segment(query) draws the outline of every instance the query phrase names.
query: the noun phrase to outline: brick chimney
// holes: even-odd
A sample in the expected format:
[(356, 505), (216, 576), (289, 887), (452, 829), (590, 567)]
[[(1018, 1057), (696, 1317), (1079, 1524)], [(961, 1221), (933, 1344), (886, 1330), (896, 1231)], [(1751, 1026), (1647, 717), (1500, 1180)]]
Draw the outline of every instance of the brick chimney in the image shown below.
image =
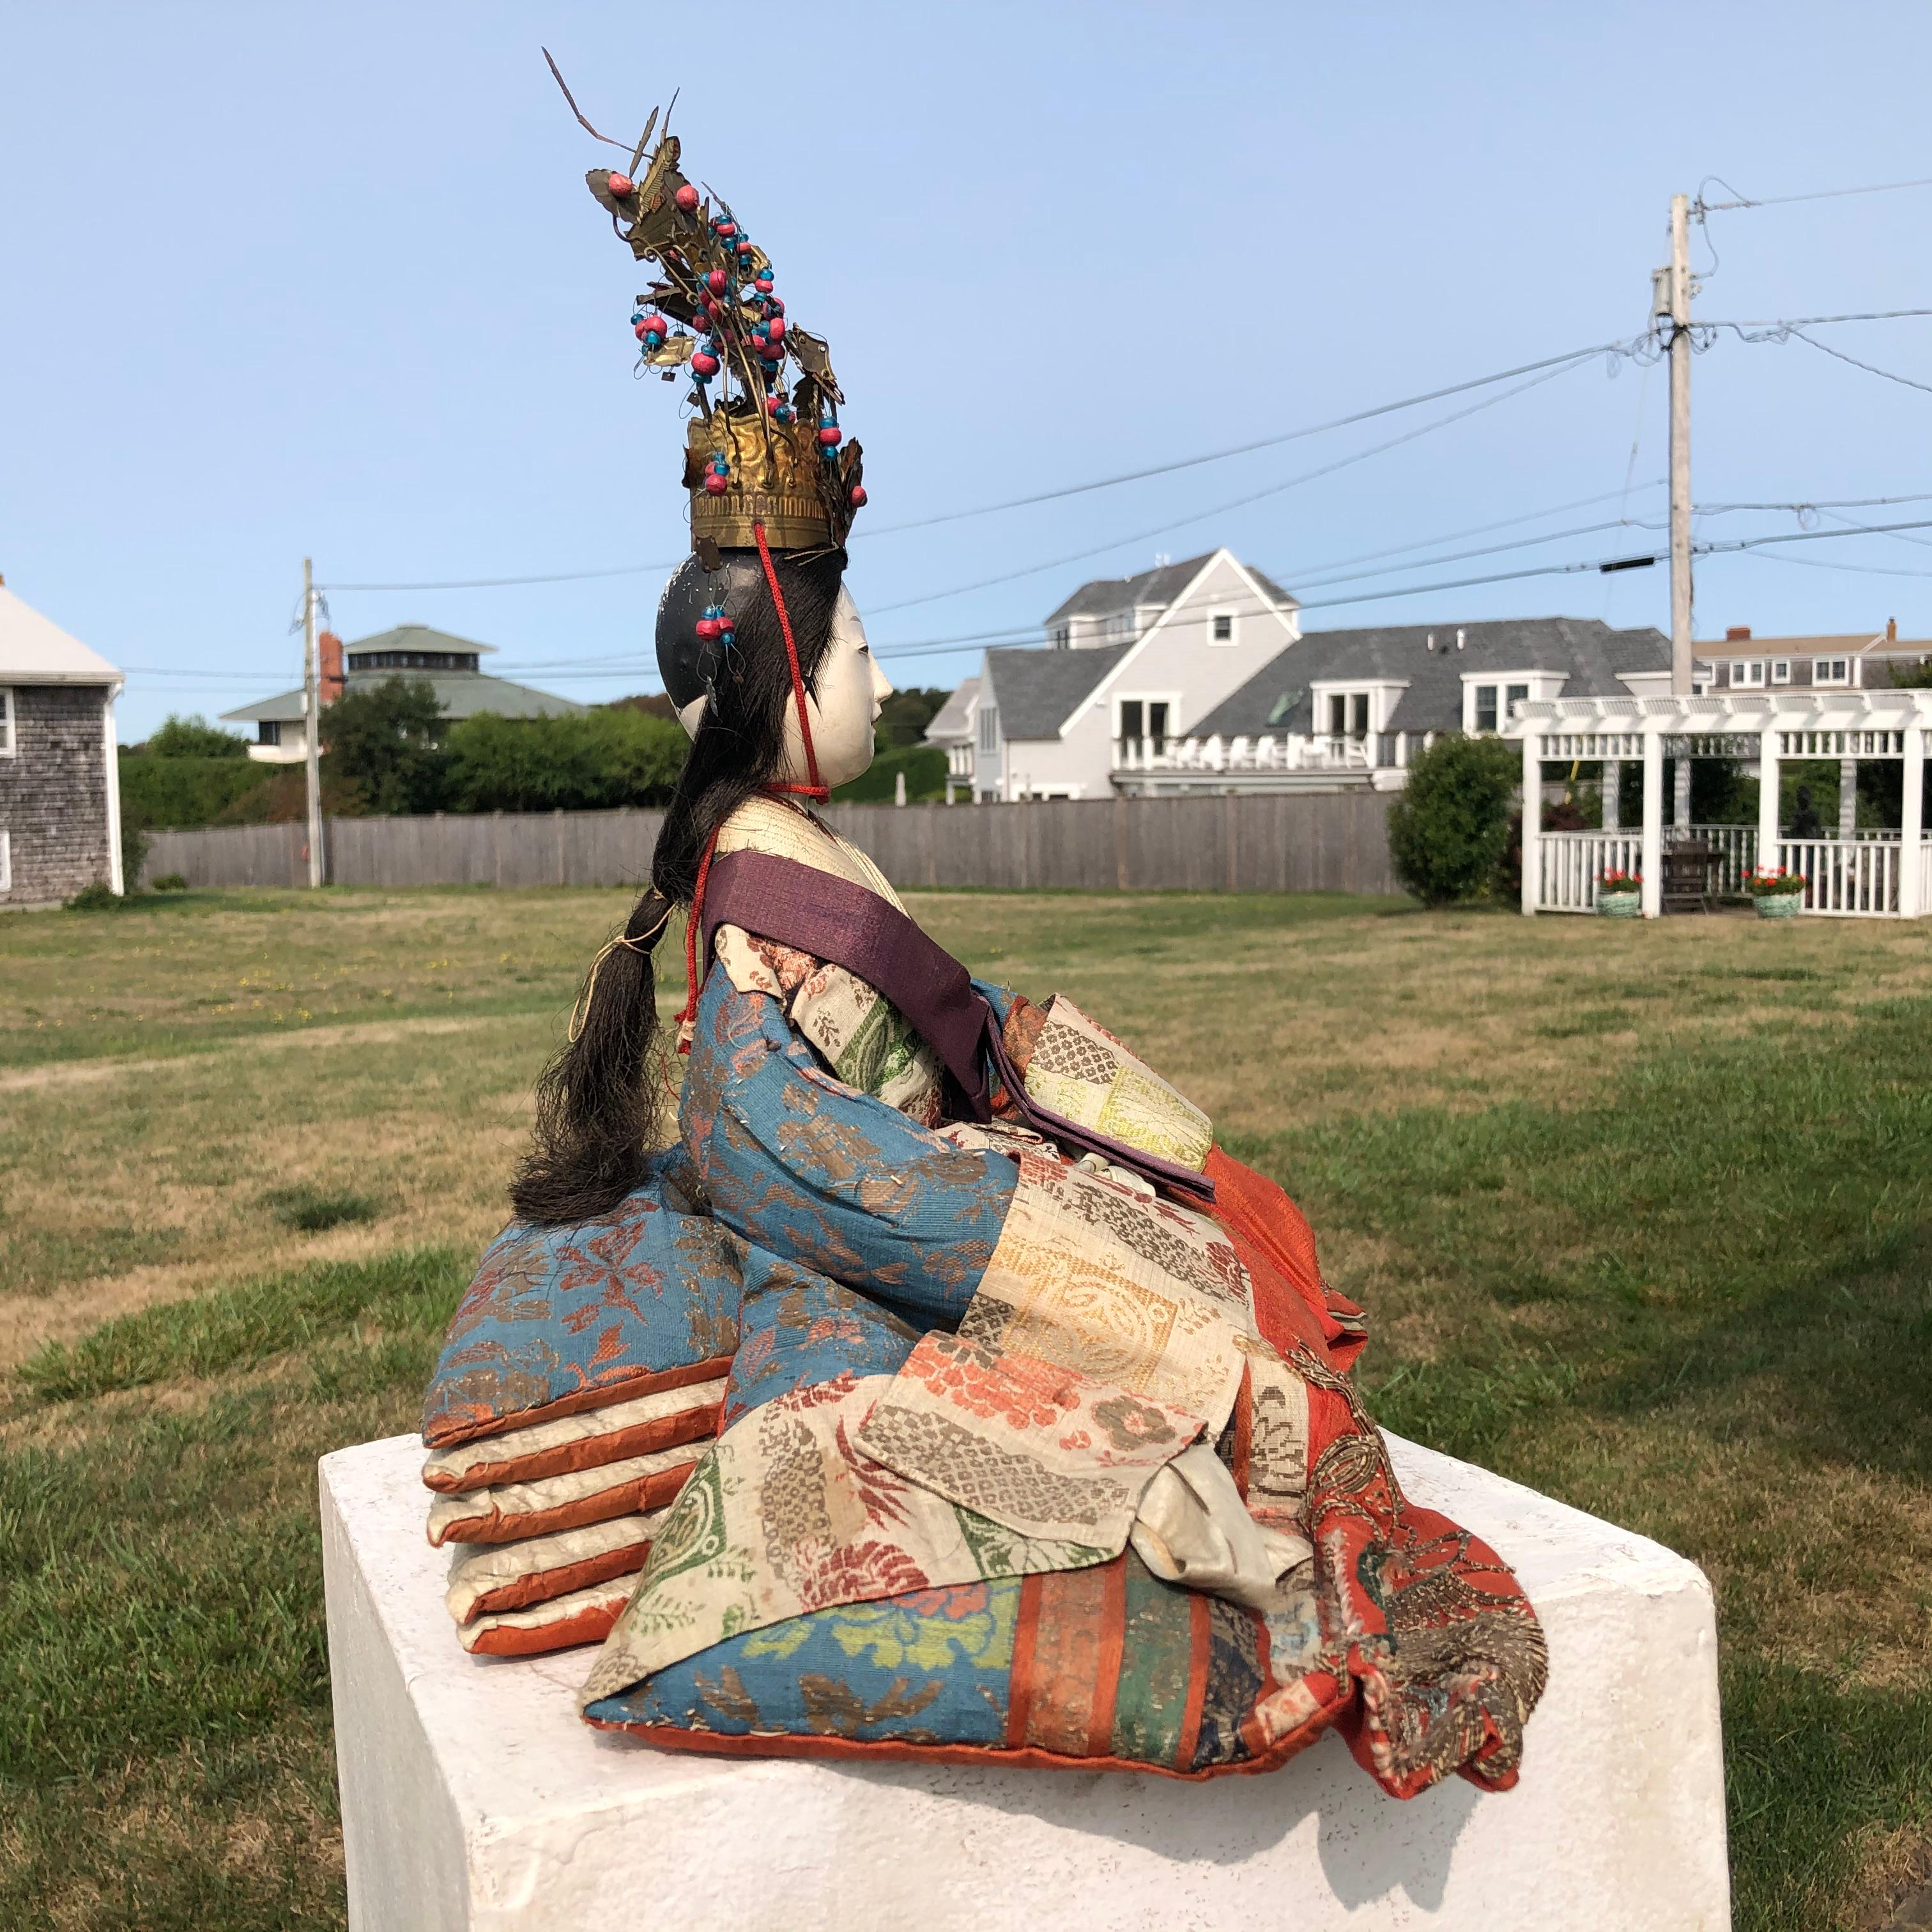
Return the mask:
[(346, 686), (342, 640), (332, 632), (325, 630), (320, 634), (317, 640), (319, 656), (319, 694), (320, 704), (326, 707), (342, 695)]
[(1888, 643), (1896, 643), (1898, 637), (1897, 620), (1895, 617), (1888, 617), (1886, 629), (1886, 640)]
[(1750, 640), (1752, 634), (1750, 626), (1730, 626), (1726, 632), (1726, 642), (1730, 643), (1746, 642)]

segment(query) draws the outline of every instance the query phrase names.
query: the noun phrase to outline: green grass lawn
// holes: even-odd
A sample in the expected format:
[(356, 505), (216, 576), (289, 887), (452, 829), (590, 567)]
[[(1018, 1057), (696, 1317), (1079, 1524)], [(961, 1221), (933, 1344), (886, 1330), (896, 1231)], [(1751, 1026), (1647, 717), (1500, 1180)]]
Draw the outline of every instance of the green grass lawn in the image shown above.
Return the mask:
[[(916, 915), (978, 970), (1041, 995), (1064, 988), (1208, 1106), (1233, 1150), (1281, 1178), (1311, 1215), (1330, 1276), (1372, 1316), (1362, 1379), (1382, 1420), (1672, 1544), (1707, 1568), (1719, 1596), (1738, 1924), (1759, 1929), (1875, 1927), (1932, 1868), (1932, 930), (1865, 922), (1535, 922), (1343, 897), (919, 895)], [(342, 1924), (312, 1465), (329, 1448), (410, 1428), (440, 1326), (500, 1208), (536, 1069), (560, 1033), (582, 964), (626, 908), (620, 892), (191, 893), (118, 911), (0, 920), (0, 1925), (241, 1930)]]

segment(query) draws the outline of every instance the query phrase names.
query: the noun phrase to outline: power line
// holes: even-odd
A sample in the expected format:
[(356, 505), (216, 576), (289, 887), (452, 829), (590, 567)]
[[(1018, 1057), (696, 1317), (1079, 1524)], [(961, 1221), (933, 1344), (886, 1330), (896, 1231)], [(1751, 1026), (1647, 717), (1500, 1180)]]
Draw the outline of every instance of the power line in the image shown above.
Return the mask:
[(677, 562), (648, 563), (566, 572), (478, 580), (455, 580), (410, 583), (332, 583), (324, 587), (338, 592), (407, 592), (505, 587), (592, 580), (676, 569)]
[(1621, 518), (1515, 539), (1509, 542), (1355, 573), (1298, 580), (1303, 588), (1318, 589), (1331, 587), (1335, 584), (1438, 566), (1618, 528), (1660, 528), (1656, 524), (1646, 524), (1635, 520)]
[[(1087, 494), (1270, 448), (1542, 370), (1560, 370), (1602, 353), (1630, 353), (1628, 344), (1607, 344), (1583, 348), (1237, 446), (1019, 497), (854, 532), (853, 542), (937, 526)], [(326, 587), (340, 591), (392, 592), (506, 587), (585, 580), (675, 569), (679, 561), (483, 579), (399, 583), (334, 583)]]
[[(1654, 565), (1668, 560), (1668, 550), (1624, 558), (1594, 560), (1528, 568), (1522, 570), (1401, 589), (1395, 589), (1301, 604), (1303, 611), (1544, 576), (1615, 571)], [(1786, 532), (1747, 538), (1712, 541), (1693, 544), (1696, 554), (1727, 554), (1753, 550), (1767, 545), (1810, 542), (1932, 528), (1932, 518), (1893, 525), (1859, 526), (1840, 530)]]
[(1599, 354), (1628, 352), (1628, 344), (1610, 344), (1591, 346), (1358, 412), (1336, 418), (1225, 448), (1018, 498), (867, 530), (861, 534), (868, 538), (898, 533), (1062, 499), (1256, 452), (1533, 373), (1580, 362)]
[(1866, 372), (1931, 394), (1932, 385), (1900, 375), (1862, 361), (1805, 334), (1802, 329), (1794, 326), (1789, 331), (1790, 336), (1826, 354)]
[[(1294, 571), (1274, 573), (1286, 581), (1305, 583), (1347, 566), (1431, 547), (1436, 543), (1474, 536), (1609, 501), (1626, 494), (1624, 490), (1610, 490), (1599, 494), (1433, 536)], [(1647, 489), (1662, 487), (1662, 479), (1640, 487)]]
[(1529, 381), (1389, 440), (1240, 498), (1195, 512), (1178, 519), (1018, 570), (876, 608), (875, 614), (884, 614), (1012, 582), (1073, 562), (1079, 562), (1241, 508), (1306, 483), (1334, 473), (1502, 403), (1578, 365), (1574, 362), (1533, 376)]
[(1932, 177), (1913, 180), (1767, 198), (1741, 197), (1729, 202), (1706, 203), (1700, 194), (1695, 208), (1700, 218), (1711, 212), (1772, 206), (1932, 186)]

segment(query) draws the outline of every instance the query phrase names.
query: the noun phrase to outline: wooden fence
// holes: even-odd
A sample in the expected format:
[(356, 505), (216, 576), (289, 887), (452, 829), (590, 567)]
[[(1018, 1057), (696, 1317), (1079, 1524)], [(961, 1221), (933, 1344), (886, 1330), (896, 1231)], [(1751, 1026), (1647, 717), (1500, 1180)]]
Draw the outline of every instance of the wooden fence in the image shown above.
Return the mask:
[[(1387, 796), (1358, 792), (1042, 802), (1010, 806), (832, 806), (824, 815), (840, 832), (868, 853), (898, 887), (1398, 892), (1386, 842)], [(391, 887), (466, 884), (514, 887), (640, 884), (645, 878), (663, 814), (650, 810), (331, 819), (324, 844), (330, 883)], [(178, 873), (196, 886), (284, 886), (306, 884), (305, 826), (298, 824), (154, 832), (146, 878)]]

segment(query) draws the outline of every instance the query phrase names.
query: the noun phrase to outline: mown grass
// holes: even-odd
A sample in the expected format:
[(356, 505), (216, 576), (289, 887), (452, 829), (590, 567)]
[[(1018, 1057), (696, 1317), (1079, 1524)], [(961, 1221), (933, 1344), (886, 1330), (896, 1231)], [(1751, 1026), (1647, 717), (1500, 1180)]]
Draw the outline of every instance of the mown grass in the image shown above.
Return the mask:
[[(1530, 922), (1328, 898), (922, 894), (919, 917), (978, 970), (1042, 994), (1060, 986), (1132, 1040), (1213, 1111), (1231, 1145), (1280, 1177), (1311, 1213), (1330, 1275), (1371, 1311), (1364, 1382), (1387, 1423), (1664, 1540), (1705, 1565), (1718, 1589), (1738, 1923), (1756, 1932), (1874, 1927), (1932, 1864), (1932, 934), (1870, 923)], [(37, 1014), (0, 1013), (0, 1360), (22, 1364), (0, 1388), (0, 1925), (224, 1931), (341, 1924), (313, 1460), (332, 1446), (410, 1428), (437, 1331), (500, 1204), (535, 1073), (624, 894), (184, 894), (161, 912), (0, 922), (0, 968)], [(280, 961), (279, 987), (252, 986), (268, 951)]]

